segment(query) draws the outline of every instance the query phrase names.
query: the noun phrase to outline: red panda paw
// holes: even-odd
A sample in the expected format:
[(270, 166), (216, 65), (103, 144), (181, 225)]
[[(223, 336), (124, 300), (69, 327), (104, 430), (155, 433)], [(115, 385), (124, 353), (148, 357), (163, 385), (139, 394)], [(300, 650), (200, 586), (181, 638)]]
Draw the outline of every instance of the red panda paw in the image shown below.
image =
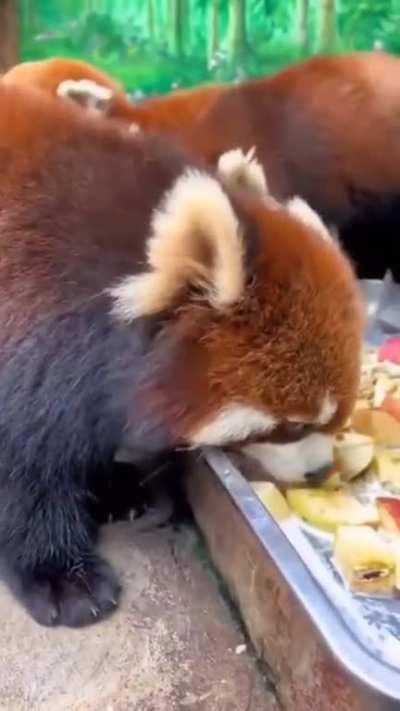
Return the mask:
[(38, 623), (47, 626), (56, 626), (81, 627), (93, 624), (109, 616), (117, 607), (120, 595), (121, 589), (114, 571), (108, 563), (100, 558), (96, 558), (88, 564), (84, 564), (65, 572), (46, 575), (33, 573), (19, 580), (17, 595), (27, 610)]

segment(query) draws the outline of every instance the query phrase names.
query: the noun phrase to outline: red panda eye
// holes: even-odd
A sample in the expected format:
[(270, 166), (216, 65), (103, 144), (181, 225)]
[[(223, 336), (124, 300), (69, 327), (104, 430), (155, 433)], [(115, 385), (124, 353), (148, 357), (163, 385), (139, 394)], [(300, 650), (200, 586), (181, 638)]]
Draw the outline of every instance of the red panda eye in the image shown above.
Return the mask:
[(294, 432), (295, 432), (303, 428), (304, 427), (304, 423), (296, 422), (289, 422), (287, 425), (288, 430)]
[(300, 434), (309, 430), (310, 429), (310, 425), (306, 423), (302, 422), (288, 422), (285, 427), (286, 431), (291, 435), (295, 435)]

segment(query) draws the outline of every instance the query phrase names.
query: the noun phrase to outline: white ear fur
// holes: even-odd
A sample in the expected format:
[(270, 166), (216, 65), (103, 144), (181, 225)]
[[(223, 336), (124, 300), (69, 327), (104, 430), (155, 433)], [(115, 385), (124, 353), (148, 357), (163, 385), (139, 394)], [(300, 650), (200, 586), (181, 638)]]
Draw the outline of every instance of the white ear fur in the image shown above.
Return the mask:
[(296, 196), (288, 201), (286, 204), (286, 210), (294, 217), (304, 224), (320, 234), (323, 239), (330, 241), (332, 240), (332, 236), (324, 223), (318, 214), (300, 197)]
[(231, 150), (221, 155), (218, 161), (217, 170), (217, 174), (223, 184), (230, 188), (244, 188), (259, 197), (265, 197), (268, 193), (268, 188), (266, 178), (262, 166), (255, 158), (255, 147), (253, 147), (246, 154), (239, 148)]
[(147, 249), (148, 263), (152, 270), (138, 275), (128, 277), (110, 291), (115, 300), (113, 311), (122, 320), (130, 321), (138, 317), (159, 312), (170, 306), (179, 294), (189, 285), (196, 285), (206, 289), (210, 300), (218, 308), (228, 306), (238, 301), (242, 294), (245, 276), (243, 261), (243, 249), (239, 225), (229, 200), (217, 181), (206, 174), (195, 171), (187, 171), (177, 180), (161, 206), (155, 213), (152, 222), (152, 232)]
[(89, 109), (104, 111), (106, 107), (111, 100), (113, 93), (112, 89), (108, 88), (88, 79), (82, 79), (80, 80), (65, 80), (60, 83), (57, 88), (57, 95), (63, 98), (69, 98)]

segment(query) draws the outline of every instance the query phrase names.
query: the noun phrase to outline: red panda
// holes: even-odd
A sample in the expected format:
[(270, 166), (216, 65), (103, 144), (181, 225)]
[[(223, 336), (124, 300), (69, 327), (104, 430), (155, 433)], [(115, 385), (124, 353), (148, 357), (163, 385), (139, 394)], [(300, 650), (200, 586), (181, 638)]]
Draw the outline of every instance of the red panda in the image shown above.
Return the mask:
[[(3, 75), (2, 79), (5, 83), (28, 87), (35, 87), (46, 91), (54, 96), (69, 97), (78, 103), (85, 104), (105, 111), (109, 117), (126, 121), (130, 123), (137, 123), (132, 116), (133, 106), (123, 91), (121, 86), (110, 77), (88, 63), (78, 60), (58, 58), (27, 62), (16, 65)], [(211, 84), (190, 89), (176, 90), (167, 96), (155, 97), (143, 102), (144, 111), (140, 113), (138, 120), (141, 128), (147, 128), (155, 130), (180, 131), (183, 126), (191, 127), (211, 105), (222, 92), (227, 89), (227, 85), (219, 84)], [(108, 90), (104, 93), (100, 91), (96, 91), (96, 87)]]
[[(255, 145), (272, 193), (278, 200), (300, 195), (329, 223), (337, 227), (342, 243), (352, 258), (360, 277), (381, 277), (389, 266), (400, 279), (400, 254), (398, 235), (400, 224), (399, 186), (400, 182), (400, 84), (398, 80), (400, 60), (382, 52), (370, 52), (328, 57), (316, 57), (287, 68), (271, 76), (243, 82), (235, 86), (202, 87), (132, 104), (120, 93), (112, 97), (107, 108), (109, 114), (144, 128), (173, 132), (189, 147), (214, 166), (222, 152), (240, 146), (245, 152)], [(51, 60), (42, 65), (43, 81), (54, 91), (53, 74), (66, 79), (71, 75), (68, 60)], [(87, 75), (95, 80), (93, 67), (87, 67)], [(40, 74), (40, 64), (35, 71)]]
[(281, 205), (248, 189), (229, 188), (200, 161), (170, 139), (146, 132), (128, 133), (123, 126), (40, 92), (0, 83), (0, 406), (1, 466), (0, 555), (10, 588), (40, 624), (78, 626), (98, 621), (115, 609), (121, 588), (111, 567), (95, 550), (96, 528), (89, 509), (91, 482), (104, 476), (121, 449), (139, 464), (154, 455), (207, 445), (234, 447), (266, 465), (277, 480), (303, 479), (331, 466), (333, 432), (347, 420), (357, 393), (363, 316), (357, 284), (351, 266), (313, 212), (300, 199)]
[(2, 79), (5, 82), (27, 87), (35, 87), (43, 90), (56, 96), (60, 84), (66, 80), (78, 81), (83, 80), (87, 80), (111, 90), (116, 94), (123, 93), (123, 89), (121, 85), (103, 72), (83, 61), (74, 59), (53, 58), (45, 60), (24, 62), (16, 65), (3, 74)]

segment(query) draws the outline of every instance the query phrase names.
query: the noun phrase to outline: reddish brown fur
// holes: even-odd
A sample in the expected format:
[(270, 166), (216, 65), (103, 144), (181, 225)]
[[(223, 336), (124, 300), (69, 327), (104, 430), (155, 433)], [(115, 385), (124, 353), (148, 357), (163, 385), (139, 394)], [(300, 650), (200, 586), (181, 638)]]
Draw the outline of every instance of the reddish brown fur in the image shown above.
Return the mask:
[[(215, 162), (221, 153), (238, 144), (245, 150), (256, 144), (258, 157), (264, 166), (271, 192), (280, 199), (299, 193), (327, 218), (335, 222), (342, 222), (351, 208), (348, 186), (373, 193), (398, 191), (400, 143), (398, 139), (400, 103), (399, 59), (380, 53), (370, 53), (330, 57), (319, 57), (286, 69), (271, 77), (246, 82), (225, 93), (195, 128), (188, 142), (211, 162)], [(235, 117), (226, 122), (226, 116)]]
[(10, 83), (24, 87), (36, 87), (52, 94), (55, 96), (60, 83), (67, 79), (76, 80), (89, 79), (116, 92), (122, 92), (122, 88), (120, 84), (104, 73), (83, 61), (71, 59), (63, 59), (53, 58), (39, 61), (26, 62), (16, 65), (3, 75), (2, 80), (7, 83)]
[[(239, 220), (245, 255), (246, 280), (241, 299), (232, 306), (217, 309), (206, 288), (193, 289), (190, 283), (165, 312), (127, 322), (115, 318), (111, 290), (120, 279), (146, 272), (146, 245), (155, 208), (188, 167), (202, 167), (170, 141), (145, 132), (133, 133), (42, 92), (0, 83), (0, 421), (1, 443), (0, 480), (0, 557), (10, 586), (36, 620), (46, 625), (81, 625), (100, 620), (115, 608), (120, 590), (111, 568), (94, 551), (95, 531), (89, 505), (94, 480), (106, 480), (118, 449), (130, 450), (139, 464), (176, 447), (193, 443), (196, 432), (218, 415), (221, 406), (243, 404), (267, 415), (276, 415), (284, 429), (289, 418), (316, 419), (327, 394), (339, 408), (327, 428), (340, 427), (349, 413), (357, 391), (362, 324), (360, 301), (352, 271), (337, 247), (282, 210), (240, 194), (222, 195), (222, 210), (234, 211), (233, 234)], [(212, 233), (206, 250), (198, 249), (193, 257), (205, 268), (213, 255)], [(228, 442), (242, 442), (239, 433)], [(186, 245), (192, 244), (189, 224)], [(267, 441), (270, 432), (258, 433)], [(241, 241), (232, 241), (241, 252)]]
[[(256, 145), (258, 158), (264, 167), (271, 192), (280, 200), (299, 194), (327, 221), (340, 228), (343, 243), (358, 264), (360, 276), (381, 276), (387, 265), (400, 274), (400, 254), (397, 237), (400, 227), (400, 139), (400, 59), (378, 52), (371, 52), (329, 57), (317, 57), (283, 70), (272, 76), (245, 82), (233, 87), (218, 85), (177, 92), (131, 105), (120, 92), (110, 104), (110, 115), (144, 127), (176, 133), (190, 148), (214, 165), (222, 153), (239, 145), (244, 151)], [(70, 61), (56, 59), (37, 65), (29, 80), (53, 91), (57, 81), (71, 77)], [(83, 75), (108, 86), (111, 81), (89, 66), (80, 65)], [(24, 84), (29, 78), (28, 69), (20, 71)], [(17, 68), (10, 74), (14, 81), (20, 81)]]
[[(313, 418), (320, 403), (322, 390), (329, 389), (341, 403), (338, 421), (346, 420), (356, 391), (361, 321), (351, 272), (346, 262), (334, 246), (326, 243), (284, 212), (270, 209), (236, 196), (236, 205), (259, 236), (257, 260), (253, 266), (256, 282), (239, 306), (227, 315), (213, 313), (211, 306), (187, 305), (177, 313), (178, 321), (195, 324), (196, 333), (206, 323), (200, 351), (202, 360), (207, 355), (213, 402), (212, 408), (219, 409), (225, 400), (247, 401), (272, 412), (281, 419), (291, 414)], [(125, 140), (134, 154), (138, 143), (117, 127), (111, 128), (98, 117), (88, 117), (74, 106), (45, 97), (41, 92), (3, 85), (0, 89), (0, 98), (3, 109), (0, 115), (0, 153), (3, 157), (0, 184), (0, 194), (15, 199), (21, 185), (38, 166), (45, 165), (48, 156), (58, 144), (66, 146), (84, 142), (86, 134), (92, 143), (115, 145)], [(272, 346), (267, 337), (271, 327), (279, 329), (279, 339)], [(324, 363), (323, 382), (319, 382), (318, 365)], [(157, 173), (153, 173), (154, 194), (158, 194)], [(197, 420), (196, 408), (192, 407), (190, 421)], [(200, 393), (203, 400), (205, 390), (201, 387)], [(299, 373), (293, 378), (293, 367)], [(205, 402), (198, 406), (203, 411)], [(300, 342), (294, 348), (293, 340)], [(270, 360), (277, 364), (273, 369)]]
[(100, 85), (114, 90), (115, 94), (107, 111), (109, 117), (135, 123), (146, 129), (173, 131), (179, 133), (185, 127), (189, 128), (200, 118), (216, 99), (227, 87), (220, 85), (201, 86), (194, 89), (180, 90), (169, 94), (167, 102), (165, 96), (148, 99), (142, 104), (134, 106), (128, 100), (117, 83), (107, 75), (94, 67), (84, 62), (70, 59), (52, 58), (43, 61), (24, 63), (15, 66), (2, 77), (4, 82), (25, 87), (36, 87), (46, 91), (55, 96), (60, 83), (70, 79), (75, 80), (88, 79)]
[[(256, 145), (258, 157), (264, 165), (272, 193), (281, 199), (300, 192), (310, 203), (321, 207), (324, 214), (334, 221), (350, 209), (346, 192), (349, 182), (363, 191), (398, 190), (400, 145), (398, 140), (400, 103), (399, 59), (380, 52), (314, 58), (286, 69), (272, 76), (244, 82), (236, 86), (213, 85), (173, 92), (165, 96), (146, 100), (137, 105), (129, 103), (121, 93), (115, 98), (115, 106), (110, 109), (111, 116), (133, 122), (148, 129), (173, 131), (186, 140), (188, 145), (214, 164), (222, 153), (239, 145), (244, 151)], [(105, 86), (114, 86), (111, 79), (91, 66), (70, 60), (54, 59), (28, 65), (16, 65), (2, 80), (34, 85), (54, 93), (61, 80), (72, 78), (89, 78)]]
[(188, 305), (179, 313), (195, 339), (200, 335), (202, 366), (197, 369), (204, 381), (195, 392), (201, 401), (197, 404), (191, 396), (191, 407), (186, 419), (183, 434), (198, 426), (204, 412), (217, 411), (232, 401), (246, 403), (272, 414), (278, 421), (285, 421), (290, 414), (301, 420), (312, 421), (317, 418), (323, 392), (330, 392), (339, 403), (337, 414), (324, 430), (332, 431), (342, 425), (349, 416), (356, 396), (359, 370), (359, 343), (362, 321), (358, 298), (350, 286), (352, 276), (349, 267), (331, 244), (321, 248), (321, 239), (281, 212), (246, 204), (259, 236), (257, 257), (253, 266), (254, 276), (242, 302), (227, 314), (212, 313), (205, 305)]

